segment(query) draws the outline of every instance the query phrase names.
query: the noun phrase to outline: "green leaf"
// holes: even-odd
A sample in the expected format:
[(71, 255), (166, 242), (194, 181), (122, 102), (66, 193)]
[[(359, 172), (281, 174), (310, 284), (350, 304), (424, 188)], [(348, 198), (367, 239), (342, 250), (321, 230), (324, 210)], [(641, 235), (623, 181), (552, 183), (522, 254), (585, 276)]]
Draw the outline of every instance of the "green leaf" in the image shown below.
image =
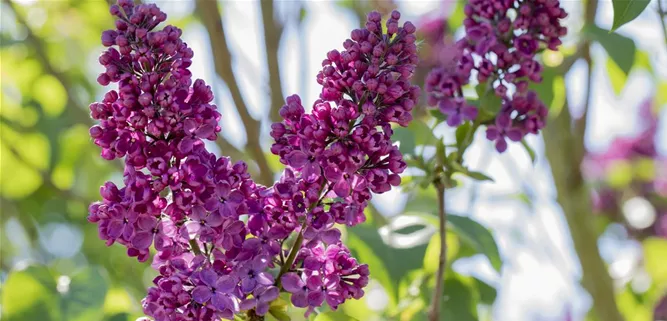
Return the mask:
[(636, 50), (636, 46), (633, 40), (620, 34), (608, 31), (595, 26), (589, 26), (585, 29), (591, 39), (596, 41), (602, 45), (609, 56), (627, 76), (629, 74), (635, 61)]
[(346, 244), (356, 258), (362, 261), (369, 266), (369, 270), (373, 271), (372, 277), (382, 285), (389, 297), (389, 306), (391, 307), (395, 306), (397, 301), (396, 284), (389, 275), (387, 264), (383, 258), (379, 257), (378, 248), (370, 247), (365, 240), (355, 234), (354, 232), (357, 228), (356, 227), (348, 230)]
[(476, 180), (481, 181), (489, 181), (493, 182), (494, 180), (490, 177), (480, 172), (470, 171), (468, 171), (464, 173), (465, 175), (470, 177)]
[(471, 130), (472, 132), (472, 126), (470, 122), (465, 122), (457, 128), (455, 133), (456, 139), (457, 149), (461, 150), (466, 142), (466, 139), (470, 136), (468, 135), (472, 135)]
[(338, 311), (330, 311), (328, 312), (320, 313), (315, 317), (314, 321), (358, 321), (358, 320)]
[(659, 84), (657, 89), (656, 100), (657, 110), (660, 111), (663, 106), (667, 104), (667, 82), (664, 81)]
[(493, 287), (482, 281), (476, 278), (473, 278), (477, 289), (479, 293), (480, 301), (481, 302), (488, 305), (492, 305), (495, 301), (497, 296), (497, 290)]
[[(440, 248), (440, 233), (435, 233), (430, 240), (426, 250), (423, 262), (423, 271), (432, 274), (436, 273), (439, 264)], [(446, 234), (447, 245), (446, 249), (447, 251), (446, 255), (447, 265), (451, 265), (453, 263), (454, 259), (458, 253), (459, 247), (459, 240), (456, 234), (451, 231)]]
[(444, 285), (443, 297), (444, 301), (440, 318), (443, 321), (447, 320), (466, 321), (478, 321), (477, 316), (477, 303), (475, 299), (473, 290), (470, 285), (466, 284), (456, 276), (452, 276), (450, 272), (450, 276), (445, 280)]
[(628, 75), (624, 73), (612, 59), (608, 58), (606, 64), (607, 74), (612, 86), (613, 91), (616, 95), (620, 95), (626, 83)]
[(479, 84), (476, 88), (477, 93), (479, 98), (479, 108), (490, 112), (495, 115), (499, 112), (502, 106), (502, 99), (496, 95), (493, 88), (488, 89), (486, 85)]
[(646, 8), (651, 0), (612, 0), (614, 15), (612, 27), (612, 31), (616, 30), (623, 25), (633, 20), (641, 14)]
[(526, 151), (528, 153), (532, 163), (535, 164), (536, 162), (536, 153), (532, 147), (524, 140), (526, 139), (522, 139), (521, 142), (522, 145)]
[(90, 267), (82, 270), (72, 275), (70, 281), (69, 288), (62, 295), (61, 307), (66, 320), (71, 321), (83, 321), (100, 319), (103, 314), (103, 306), (108, 287), (106, 278), (102, 276), (100, 268)]
[(538, 83), (531, 82), (529, 85), (529, 88), (535, 91), (543, 102), (547, 108), (550, 108), (553, 102), (555, 97), (554, 90), (554, 80), (557, 75), (556, 69), (552, 67), (545, 67), (542, 74), (542, 81)]
[(307, 11), (305, 7), (303, 6), (301, 6), (299, 10), (299, 23), (302, 23), (305, 19), (307, 15)]
[(58, 303), (58, 294), (56, 290), (56, 285), (53, 276), (47, 268), (43, 266), (31, 266), (24, 270), (10, 272), (2, 288), (2, 315), (1, 319), (7, 321), (38, 320), (43, 321), (60, 320)]
[(446, 115), (442, 113), (439, 109), (435, 108), (436, 109), (431, 109), (429, 110), (429, 114), (433, 117), (437, 119), (438, 123), (440, 123), (446, 121), (447, 117)]
[(346, 243), (355, 256), (361, 261), (367, 263), (371, 272), (372, 277), (380, 282), (387, 292), (390, 298), (390, 306), (395, 305), (398, 300), (397, 294), (397, 290), (400, 279), (409, 271), (422, 268), (423, 259), (426, 249), (426, 244), (417, 246), (410, 248), (394, 248), (384, 242), (378, 231), (378, 229), (367, 224), (362, 224), (348, 230), (348, 238)]
[(130, 314), (126, 312), (121, 312), (112, 315), (108, 317), (105, 317), (104, 321), (125, 321), (132, 320)]
[(637, 50), (635, 62), (635, 66), (640, 67), (645, 69), (651, 73), (651, 75), (655, 75), (655, 72), (651, 63), (650, 57), (648, 53), (646, 51), (642, 50)]
[(56, 117), (64, 111), (68, 95), (66, 90), (60, 81), (51, 75), (44, 75), (35, 81), (33, 85), (33, 96), (40, 104), (45, 114), (51, 117)]
[(436, 166), (440, 167), (444, 165), (447, 160), (446, 152), (446, 148), (442, 140), (439, 140), (436, 144), (436, 153), (435, 158), (436, 162)]
[(270, 307), (269, 312), (269, 314), (279, 321), (291, 321), (291, 319), (287, 313), (286, 312), (286, 308), (285, 310), (275, 309), (274, 307)]
[(467, 243), (480, 253), (484, 254), (489, 260), (492, 266), (498, 271), (501, 269), (502, 263), (496, 243), (490, 231), (480, 224), (468, 217), (449, 214), (447, 216), (447, 221), (460, 237), (462, 241)]
[(429, 145), (435, 142), (437, 139), (433, 134), (429, 126), (422, 121), (418, 120), (413, 120), (407, 128), (409, 130), (413, 133), (416, 145)]
[(413, 154), (416, 146), (416, 142), (414, 133), (407, 128), (400, 127), (392, 129), (394, 131), (393, 135), (394, 140), (400, 142), (399, 146), (399, 150), (402, 154), (407, 155)]

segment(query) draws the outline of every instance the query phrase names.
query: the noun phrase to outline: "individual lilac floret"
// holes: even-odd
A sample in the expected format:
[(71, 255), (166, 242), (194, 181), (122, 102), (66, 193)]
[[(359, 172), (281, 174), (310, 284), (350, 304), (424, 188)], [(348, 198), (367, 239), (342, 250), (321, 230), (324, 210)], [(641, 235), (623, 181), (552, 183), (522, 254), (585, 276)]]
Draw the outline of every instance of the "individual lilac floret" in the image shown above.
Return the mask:
[(270, 303), (277, 299), (280, 293), (279, 289), (273, 285), (268, 287), (257, 287), (254, 291), (252, 297), (245, 300), (241, 302), (240, 306), (242, 310), (247, 310), (254, 309), (258, 315), (265, 315), (268, 311), (270, 307)]
[(202, 284), (194, 288), (192, 292), (192, 297), (194, 301), (200, 304), (204, 304), (209, 303), (226, 318), (232, 318), (234, 313), (238, 311), (239, 309), (237, 298), (230, 293), (236, 288), (237, 282), (234, 278), (227, 276), (220, 276), (215, 272), (209, 269), (204, 269), (199, 274), (199, 278)]
[(473, 120), (477, 117), (478, 111), (476, 107), (469, 104), (462, 98), (456, 98), (448, 100), (443, 100), (438, 103), (438, 107), (441, 112), (447, 116), (447, 121), (446, 121), (449, 126), (455, 127), (461, 124), (465, 121)]

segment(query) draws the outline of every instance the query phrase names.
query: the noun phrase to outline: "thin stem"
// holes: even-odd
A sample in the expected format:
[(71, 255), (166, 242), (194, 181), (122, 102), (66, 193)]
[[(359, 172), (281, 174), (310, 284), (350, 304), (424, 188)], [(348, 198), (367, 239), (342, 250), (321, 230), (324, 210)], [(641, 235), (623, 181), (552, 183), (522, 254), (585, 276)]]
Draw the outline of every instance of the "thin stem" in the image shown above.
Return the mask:
[(660, 22), (662, 27), (665, 43), (667, 46), (667, 25), (665, 22), (665, 17), (667, 16), (667, 12), (664, 9), (662, 4), (662, 0), (658, 0), (657, 3), (658, 3), (658, 7), (659, 13), (658, 11)]
[(264, 0), (259, 2), (262, 16), (262, 22), (264, 34), (264, 42), (266, 51), (267, 67), (269, 74), (270, 100), (270, 110), (269, 114), (272, 122), (280, 122), (281, 118), (279, 112), (280, 108), (285, 102), (282, 92), (282, 86), (280, 76), (280, 68), (278, 58), (279, 45), (283, 31), (283, 27), (281, 23), (277, 21), (274, 16), (274, 0)]
[(444, 282), (444, 278), (446, 267), (447, 253), (446, 230), (446, 221), (445, 198), (445, 187), (442, 181), (439, 179), (434, 182), (438, 196), (439, 233), (440, 237), (440, 249), (438, 267), (436, 274), (436, 284), (433, 291), (431, 306), (428, 317), (430, 321), (436, 321), (440, 320), (440, 315)]
[[(582, 269), (581, 283), (591, 296), (593, 300), (593, 313), (598, 320), (609, 321), (623, 321), (615, 300), (615, 289), (604, 262), (600, 255), (597, 243), (598, 235), (595, 225), (594, 218), (591, 214), (590, 192), (584, 180), (580, 167), (585, 155), (585, 149), (584, 138), (587, 127), (588, 111), (591, 97), (592, 71), (593, 65), (590, 56), (590, 43), (585, 43), (581, 51), (581, 57), (588, 63), (588, 83), (582, 117), (573, 121), (566, 103), (561, 112), (550, 123), (544, 130), (545, 152), (549, 161), (557, 191), (557, 199), (563, 210)], [(587, 24), (594, 25), (598, 4), (598, 0), (589, 0), (586, 4), (584, 15)]]
[[(296, 258), (296, 256), (303, 242), (303, 233), (305, 229), (308, 222), (307, 217), (305, 217), (303, 222), (299, 233), (291, 249), (287, 259), (284, 264), (283, 264), (277, 277), (276, 285), (280, 290), (281, 284), (281, 276), (287, 273), (293, 264)], [(320, 196), (317, 202), (314, 203), (308, 208), (307, 213), (310, 213), (313, 209), (321, 204), (325, 196), (331, 191), (332, 185), (323, 193), (325, 187), (327, 182), (326, 180), (323, 180), (319, 192)]]
[(219, 6), (217, 1), (205, 0), (197, 0), (195, 3), (202, 22), (208, 33), (213, 53), (214, 65), (217, 74), (220, 76), (227, 86), (242, 122), (244, 126), (247, 139), (247, 148), (260, 170), (259, 182), (268, 186), (273, 183), (273, 172), (270, 167), (262, 149), (260, 140), (261, 122), (255, 119), (251, 116), (232, 67), (232, 57), (227, 42), (225, 33), (219, 11)]
[(202, 254), (201, 250), (196, 240), (195, 239), (191, 239), (190, 238), (189, 243), (195, 255), (199, 255)]
[(302, 223), (301, 229), (290, 251), (289, 255), (285, 263), (281, 268), (276, 281), (276, 285), (279, 289), (281, 286), (281, 278), (291, 267), (296, 259), (296, 255), (300, 249), (301, 245), (302, 245), (304, 236), (303, 237), (303, 232), (307, 224), (307, 220), (304, 220), (303, 225)]

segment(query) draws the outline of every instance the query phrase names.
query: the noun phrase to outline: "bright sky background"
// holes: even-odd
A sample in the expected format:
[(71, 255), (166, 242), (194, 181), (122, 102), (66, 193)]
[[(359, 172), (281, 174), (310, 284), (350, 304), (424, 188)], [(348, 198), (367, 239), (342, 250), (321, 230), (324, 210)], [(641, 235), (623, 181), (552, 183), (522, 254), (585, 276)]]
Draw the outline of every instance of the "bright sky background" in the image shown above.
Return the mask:
[[(500, 156), (491, 151), (491, 144), (480, 134), (466, 156), (472, 168), (483, 171), (495, 179), (495, 183), (468, 183), (463, 187), (448, 193), (447, 206), (455, 213), (470, 215), (492, 229), (505, 260), (502, 275), (497, 275), (484, 258), (471, 259), (456, 266), (459, 271), (476, 275), (497, 286), (500, 292), (494, 311), (494, 321), (564, 320), (564, 311), (570, 307), (579, 320), (590, 306), (590, 301), (576, 281), (580, 272), (562, 213), (554, 201), (555, 191), (543, 153), (543, 144), (540, 137), (530, 137), (529, 142), (537, 150), (539, 161), (534, 167), (520, 145), (511, 145), (507, 153)], [(298, 14), (299, 1), (285, 1), (278, 4), (277, 13), (281, 20), (287, 21), (279, 55), (285, 96), (298, 92), (307, 106), (320, 94), (315, 77), (325, 53), (334, 48), (340, 49), (349, 32), (358, 25), (355, 16), (332, 1), (303, 1), (308, 12), (300, 29), (291, 18)], [(258, 3), (247, 1), (225, 1), (223, 5), (224, 22), (242, 92), (253, 116), (266, 119), (269, 101), (261, 20)], [(637, 131), (636, 109), (643, 100), (652, 97), (656, 87), (645, 71), (633, 71), (620, 97), (614, 95), (603, 63), (594, 67), (594, 76), (589, 129), (585, 140), (589, 148), (596, 151), (604, 150), (615, 136), (630, 134)], [(185, 31), (185, 39), (196, 53), (192, 69), (195, 77), (202, 78), (215, 88), (217, 103), (223, 114), (223, 133), (233, 144), (241, 146), (245, 143), (245, 136), (228, 92), (221, 81), (215, 75), (207, 36), (201, 24), (191, 24)], [(667, 65), (667, 56), (654, 1), (638, 19), (621, 28), (619, 32), (634, 39), (639, 48), (648, 51), (660, 79), (667, 79), (667, 69), (656, 67)], [(600, 242), (604, 258), (611, 263), (613, 275), (623, 276), (632, 271), (632, 264), (640, 254), (640, 249), (633, 242), (617, 241), (619, 233), (609, 233)], [(403, 17), (417, 23), (422, 15), (431, 12), (443, 12), (452, 4), (440, 1), (398, 1)], [(585, 65), (578, 64), (566, 79), (566, 87), (573, 106), (581, 106), (585, 87)], [(375, 204), (388, 216), (400, 215), (407, 198), (397, 190), (375, 197)], [(157, 4), (173, 18), (179, 18), (192, 13), (193, 1), (159, 0)], [(568, 0), (563, 2), (570, 15), (566, 23), (572, 33), (581, 26), (581, 0)], [(601, 27), (609, 29), (613, 15), (611, 1), (601, 0), (597, 21)], [(535, 207), (531, 208), (510, 196), (522, 192), (524, 188), (533, 193)], [(663, 155), (667, 155), (667, 126), (662, 125), (657, 144)], [(604, 61), (605, 52), (596, 45), (593, 50), (595, 61)], [(98, 50), (91, 54), (91, 67), (100, 68), (95, 62)], [(471, 206), (470, 196), (475, 188), (478, 200)], [(269, 147), (268, 130), (266, 125), (262, 132)], [(573, 34), (566, 43), (572, 44), (577, 38)], [(665, 113), (663, 108), (662, 118), (664, 125)]]

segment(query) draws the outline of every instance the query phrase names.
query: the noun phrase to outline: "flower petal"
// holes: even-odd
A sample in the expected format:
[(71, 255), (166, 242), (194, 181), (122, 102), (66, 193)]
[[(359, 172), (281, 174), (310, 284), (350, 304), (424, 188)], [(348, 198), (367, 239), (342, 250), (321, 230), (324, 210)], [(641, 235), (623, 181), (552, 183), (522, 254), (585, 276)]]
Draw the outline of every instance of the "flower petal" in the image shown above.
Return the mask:
[(211, 293), (210, 289), (206, 286), (197, 286), (192, 292), (192, 296), (195, 301), (201, 304), (205, 303), (206, 302), (210, 299), (212, 293)]
[(305, 284), (301, 278), (295, 273), (285, 273), (281, 278), (281, 282), (285, 290), (292, 293), (296, 293), (302, 291)]

